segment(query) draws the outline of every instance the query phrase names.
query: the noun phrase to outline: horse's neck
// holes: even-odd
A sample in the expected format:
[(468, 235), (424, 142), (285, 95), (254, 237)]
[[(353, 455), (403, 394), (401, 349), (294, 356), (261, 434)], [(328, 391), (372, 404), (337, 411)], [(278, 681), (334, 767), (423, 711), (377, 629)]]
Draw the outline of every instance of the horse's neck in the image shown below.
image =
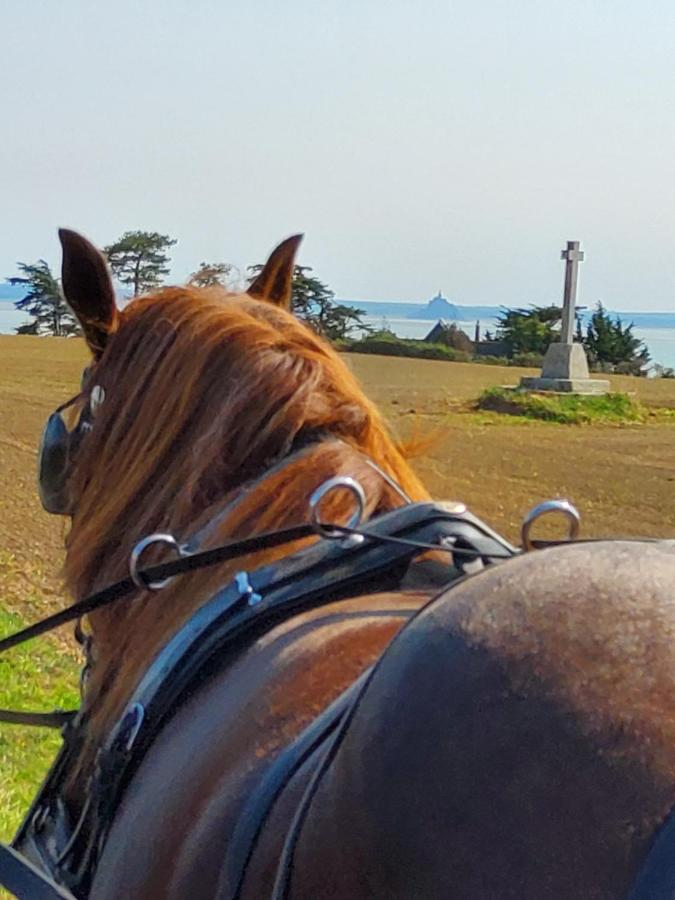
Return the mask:
[[(406, 594), (377, 594), (345, 600), (303, 613), (276, 626), (190, 694), (152, 742), (137, 779), (131, 782), (108, 842), (101, 872), (110, 893), (101, 890), (102, 897), (183, 895), (180, 858), (185, 860), (190, 889), (199, 896), (213, 896), (214, 874), (209, 862), (217, 858), (216, 871), (220, 871), (224, 860), (223, 847), (229, 847), (240, 815), (265, 817), (260, 808), (275, 794), (260, 781), (267, 776), (278, 785), (287, 779), (296, 785), (294, 771), (304, 780), (313, 771), (314, 759), (291, 754), (274, 770), (274, 760), (310, 725), (312, 744), (322, 739), (327, 719), (310, 724), (377, 659), (400, 628), (426, 599), (426, 595), (410, 592)], [(181, 824), (174, 833), (167, 830), (149, 858), (142, 836), (158, 822)], [(232, 861), (240, 860), (240, 850), (251, 851), (243, 830), (244, 840), (231, 847)], [(282, 810), (278, 835), (284, 835), (288, 826), (287, 814)], [(142, 888), (128, 880), (133, 872), (144, 873)], [(269, 887), (251, 896), (269, 896)], [(95, 893), (98, 898), (101, 885), (97, 880)], [(182, 853), (181, 841), (191, 848)], [(273, 804), (273, 813), (285, 804)], [(296, 771), (302, 760), (302, 774)]]
[[(156, 654), (192, 613), (242, 569), (249, 571), (295, 552), (308, 541), (304, 540), (241, 557), (213, 568), (184, 575), (158, 593), (147, 592), (91, 616), (96, 659), (88, 687), (88, 704), (91, 708), (93, 732), (102, 735), (120, 713), (127, 698)], [(242, 538), (309, 521), (308, 498), (317, 487), (333, 475), (352, 475), (362, 484), (366, 497), (366, 516), (385, 511), (403, 503), (398, 487), (391, 484), (363, 453), (340, 442), (330, 442), (276, 467), (225, 504), (215, 502), (203, 513), (189, 535), (175, 534), (180, 543), (191, 537), (203, 550), (237, 538)], [(326, 498), (320, 509), (325, 521), (345, 521), (354, 503), (347, 493), (338, 491)], [(163, 530), (172, 531), (170, 518)]]

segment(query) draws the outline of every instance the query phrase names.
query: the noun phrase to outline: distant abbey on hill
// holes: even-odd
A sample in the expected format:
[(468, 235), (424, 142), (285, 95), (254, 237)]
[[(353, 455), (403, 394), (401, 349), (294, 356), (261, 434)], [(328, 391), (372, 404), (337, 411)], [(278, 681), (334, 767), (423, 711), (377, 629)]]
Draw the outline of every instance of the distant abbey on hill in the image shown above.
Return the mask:
[[(378, 301), (340, 298), (337, 302), (363, 310), (367, 316), (397, 320), (401, 319), (458, 321), (493, 320), (499, 317), (506, 307), (498, 306), (476, 306), (451, 303), (440, 292), (427, 302), (418, 302)], [(608, 312), (613, 316), (619, 315), (623, 320), (634, 323), (636, 327), (667, 329), (675, 328), (675, 312), (622, 311), (618, 312), (609, 308)], [(532, 301), (512, 305), (526, 307), (537, 304)], [(590, 310), (582, 313), (582, 319), (587, 320), (591, 314)], [(552, 301), (544, 300), (540, 303)]]
[(499, 308), (490, 306), (463, 306), (452, 303), (440, 292), (426, 303), (422, 302), (410, 302), (355, 300), (339, 299), (340, 303), (356, 307), (364, 311), (366, 315), (373, 317), (383, 317), (395, 319), (411, 319), (437, 321), (441, 319), (448, 321), (482, 318), (495, 318), (499, 313)]
[(455, 320), (460, 318), (458, 307), (447, 300), (439, 290), (438, 294), (429, 301), (424, 309), (424, 314), (423, 318), (451, 320)]

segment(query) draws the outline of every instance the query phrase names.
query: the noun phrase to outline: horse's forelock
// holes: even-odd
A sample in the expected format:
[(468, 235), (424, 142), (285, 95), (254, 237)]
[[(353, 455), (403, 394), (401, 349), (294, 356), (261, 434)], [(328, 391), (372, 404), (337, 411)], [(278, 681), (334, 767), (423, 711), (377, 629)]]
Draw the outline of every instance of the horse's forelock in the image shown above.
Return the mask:
[[(246, 505), (245, 520), (227, 519), (228, 530), (214, 537), (264, 530), (307, 520), (307, 496), (320, 481), (338, 472), (361, 478), (369, 489), (369, 512), (398, 505), (378, 475), (375, 479), (360, 453), (373, 458), (416, 499), (427, 495), (397, 450), (380, 417), (336, 352), (286, 311), (249, 297), (230, 295), (217, 289), (170, 288), (131, 303), (123, 312), (116, 332), (92, 375), (105, 388), (105, 399), (82, 448), (72, 480), (76, 509), (67, 543), (66, 576), (70, 589), (78, 598), (126, 575), (129, 552), (141, 537), (158, 530), (171, 532), (182, 541), (225, 506), (242, 483), (263, 475), (267, 468), (290, 451), (297, 436), (333, 435), (345, 441), (288, 469), (293, 479), (262, 479)], [(164, 618), (156, 637), (168, 635), (200, 601), (199, 583), (206, 585), (219, 573), (199, 573), (162, 595), (161, 610), (140, 597), (129, 609), (128, 631), (142, 634)], [(98, 613), (106, 639), (124, 644), (124, 609)], [(128, 657), (150, 649), (151, 635), (135, 648), (128, 646)], [(147, 623), (141, 622), (146, 604), (149, 608)]]

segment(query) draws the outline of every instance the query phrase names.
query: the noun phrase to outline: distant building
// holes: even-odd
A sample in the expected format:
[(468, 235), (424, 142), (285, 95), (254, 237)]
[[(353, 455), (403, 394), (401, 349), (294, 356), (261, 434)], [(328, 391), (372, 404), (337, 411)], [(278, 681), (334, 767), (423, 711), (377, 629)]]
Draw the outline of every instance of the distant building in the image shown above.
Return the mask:
[(456, 350), (462, 351), (470, 354), (474, 354), (474, 344), (466, 333), (459, 328), (455, 323), (450, 323), (440, 318), (424, 339), (425, 342), (441, 344), (451, 347)]
[(514, 349), (508, 341), (492, 340), (485, 340), (474, 344), (474, 352), (476, 356), (485, 356), (504, 357), (511, 358)]
[[(496, 340), (471, 341), (468, 335), (454, 323), (440, 319), (423, 340), (430, 343), (442, 344), (478, 357), (490, 356), (511, 358), (513, 351), (512, 346), (508, 341)], [(479, 336), (479, 328), (477, 322), (476, 335)]]
[(449, 330), (450, 324), (443, 319), (439, 319), (424, 339), (426, 342), (435, 343), (441, 343)]

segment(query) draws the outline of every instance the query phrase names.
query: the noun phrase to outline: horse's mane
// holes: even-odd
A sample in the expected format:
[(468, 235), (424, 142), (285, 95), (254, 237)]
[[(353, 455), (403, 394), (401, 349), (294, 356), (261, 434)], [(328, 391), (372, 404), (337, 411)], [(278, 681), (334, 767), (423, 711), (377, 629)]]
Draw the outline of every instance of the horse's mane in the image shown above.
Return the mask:
[[(71, 482), (76, 508), (67, 542), (66, 577), (70, 590), (78, 599), (126, 575), (130, 551), (140, 538), (156, 531), (170, 532), (183, 541), (212, 519), (219, 523), (208, 536), (208, 545), (308, 520), (307, 497), (324, 479), (340, 473), (355, 476), (366, 490), (368, 515), (401, 505), (396, 493), (366, 461), (369, 456), (415, 500), (428, 496), (339, 354), (286, 310), (244, 295), (228, 295), (223, 289), (167, 288), (132, 302), (121, 312), (102, 358), (92, 367), (91, 382), (103, 386), (106, 398), (95, 414), (94, 427), (83, 442)], [(98, 653), (89, 691), (94, 739), (119, 711), (151, 658), (189, 614), (235, 571), (289, 553), (288, 546), (179, 579), (157, 596), (143, 592), (91, 617)], [(342, 491), (321, 508), (324, 515), (344, 517), (351, 503)], [(265, 472), (284, 458), (289, 461), (264, 478)], [(233, 509), (219, 522), (217, 516), (230, 502)]]

